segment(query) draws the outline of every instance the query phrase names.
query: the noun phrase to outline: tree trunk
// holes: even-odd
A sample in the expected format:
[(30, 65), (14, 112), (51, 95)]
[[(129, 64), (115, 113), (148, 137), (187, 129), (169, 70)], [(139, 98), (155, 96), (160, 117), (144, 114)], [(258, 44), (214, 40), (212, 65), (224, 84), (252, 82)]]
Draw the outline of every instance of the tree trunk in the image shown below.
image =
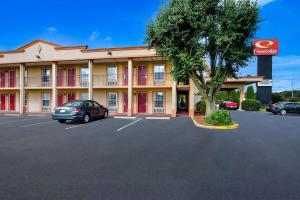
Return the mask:
[(207, 98), (206, 99), (202, 99), (205, 101), (206, 105), (206, 109), (205, 116), (207, 116), (212, 113), (212, 112), (215, 108), (215, 100), (214, 100)]

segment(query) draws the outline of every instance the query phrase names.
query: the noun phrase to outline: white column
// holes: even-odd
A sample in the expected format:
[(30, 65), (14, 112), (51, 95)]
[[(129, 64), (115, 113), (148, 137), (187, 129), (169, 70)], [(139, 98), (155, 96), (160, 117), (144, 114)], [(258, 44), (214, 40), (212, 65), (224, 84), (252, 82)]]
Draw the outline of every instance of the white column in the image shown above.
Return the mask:
[(89, 76), (89, 86), (88, 90), (89, 96), (89, 100), (93, 100), (93, 60), (89, 60), (88, 62)]
[(244, 99), (244, 86), (240, 87), (240, 100), (239, 109), (242, 110), (242, 102)]
[(195, 100), (195, 86), (192, 80), (190, 80), (190, 84), (188, 85), (190, 85), (189, 98), (189, 116), (194, 116)]
[(132, 116), (132, 111), (133, 111), (132, 106), (133, 88), (132, 89), (133, 76), (132, 78), (133, 74), (133, 59), (128, 59), (128, 116)]
[(56, 86), (57, 82), (57, 64), (58, 63), (54, 62), (52, 64), (52, 77), (51, 75), (52, 81), (52, 111), (54, 110), (57, 105), (57, 90), (56, 88), (57, 84)]
[(24, 114), (24, 104), (25, 98), (24, 83), (24, 71), (25, 66), (24, 64), (20, 64), (20, 68), (19, 73), (20, 71), (19, 78), (19, 82), (20, 92), (19, 99), (20, 97), (19, 102), (19, 112), (20, 114)]
[(177, 111), (177, 82), (175, 81), (173, 81), (172, 86), (172, 117), (176, 117)]

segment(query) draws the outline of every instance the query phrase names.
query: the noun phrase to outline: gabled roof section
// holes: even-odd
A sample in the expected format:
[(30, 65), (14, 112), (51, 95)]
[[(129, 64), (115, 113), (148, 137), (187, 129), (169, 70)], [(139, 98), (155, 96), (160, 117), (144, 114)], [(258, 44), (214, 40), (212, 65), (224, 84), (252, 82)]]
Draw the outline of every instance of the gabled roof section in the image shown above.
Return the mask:
[(38, 43), (43, 43), (54, 47), (56, 48), (61, 47), (63, 47), (57, 44), (46, 41), (44, 40), (38, 39), (36, 40), (35, 40), (20, 47), (15, 50), (25, 50), (25, 49)]

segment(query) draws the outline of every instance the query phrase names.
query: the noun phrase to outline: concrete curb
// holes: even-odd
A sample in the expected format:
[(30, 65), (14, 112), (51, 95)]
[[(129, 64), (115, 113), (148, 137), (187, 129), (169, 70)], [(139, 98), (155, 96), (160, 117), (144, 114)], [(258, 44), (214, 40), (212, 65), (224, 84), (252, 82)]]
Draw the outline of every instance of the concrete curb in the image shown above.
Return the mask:
[(194, 122), (195, 126), (201, 128), (216, 130), (230, 130), (237, 129), (239, 126), (240, 125), (234, 122), (233, 123), (232, 125), (222, 126), (209, 126), (200, 124), (196, 121), (194, 117), (191, 117), (193, 122)]

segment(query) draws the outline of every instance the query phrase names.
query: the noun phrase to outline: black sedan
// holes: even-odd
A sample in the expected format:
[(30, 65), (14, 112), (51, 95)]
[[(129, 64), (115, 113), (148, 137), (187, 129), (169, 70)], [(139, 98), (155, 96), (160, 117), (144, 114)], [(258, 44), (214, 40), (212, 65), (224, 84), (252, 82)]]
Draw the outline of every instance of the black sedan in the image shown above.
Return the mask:
[(85, 123), (88, 123), (91, 119), (102, 118), (107, 118), (108, 116), (108, 109), (104, 107), (95, 101), (85, 100), (77, 100), (75, 101), (69, 102), (61, 106), (56, 108), (53, 112), (52, 117), (53, 120), (57, 120), (61, 123), (65, 123), (67, 120), (76, 121), (81, 121)]
[(286, 102), (282, 103), (274, 104), (273, 111), (272, 109), (273, 114), (277, 114), (280, 113), (282, 115), (286, 115), (288, 113), (296, 113), (300, 114), (300, 105), (299, 103), (289, 102)]

